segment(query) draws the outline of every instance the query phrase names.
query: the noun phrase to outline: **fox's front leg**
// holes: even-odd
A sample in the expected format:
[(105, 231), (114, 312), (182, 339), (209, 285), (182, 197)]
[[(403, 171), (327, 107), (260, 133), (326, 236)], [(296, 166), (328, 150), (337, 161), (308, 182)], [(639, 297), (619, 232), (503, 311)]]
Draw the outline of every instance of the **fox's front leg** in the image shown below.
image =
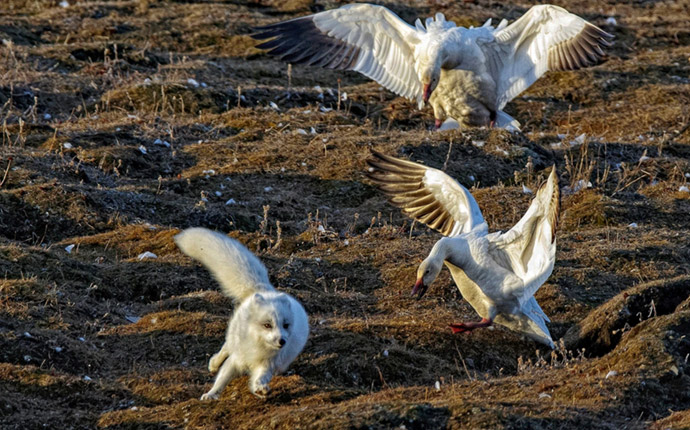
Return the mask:
[[(231, 380), (240, 374), (239, 373), (232, 359), (225, 359), (214, 382), (214, 384), (211, 390), (201, 396), (201, 400), (217, 400), (220, 396), (220, 394), (230, 380)], [(214, 356), (214, 358), (219, 354), (221, 354), (222, 350)], [(212, 367), (210, 363), (209, 368)]]
[(270, 389), (268, 385), (273, 375), (273, 371), (269, 368), (263, 366), (252, 370), (250, 378), (250, 389), (253, 394), (261, 398), (265, 398), (268, 393)]
[(229, 353), (225, 348), (224, 344), (220, 351), (213, 355), (210, 359), (208, 368), (211, 373), (217, 372), (220, 367), (225, 361), (229, 357)]

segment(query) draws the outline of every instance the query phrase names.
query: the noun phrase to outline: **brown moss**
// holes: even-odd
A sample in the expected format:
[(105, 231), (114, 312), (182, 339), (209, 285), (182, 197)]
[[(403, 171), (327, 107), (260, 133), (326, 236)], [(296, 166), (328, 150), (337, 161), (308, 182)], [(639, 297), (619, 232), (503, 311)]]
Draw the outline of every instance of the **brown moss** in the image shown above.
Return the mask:
[(227, 322), (221, 318), (213, 317), (203, 312), (162, 311), (148, 314), (142, 317), (136, 323), (114, 327), (110, 330), (103, 332), (102, 335), (107, 335), (116, 334), (123, 335), (139, 333), (149, 333), (161, 331), (189, 334), (199, 334), (219, 336), (223, 333)]
[[(687, 312), (690, 300), (676, 276), (687, 273), (690, 237), (689, 199), (677, 191), (690, 167), (687, 125), (687, 14), (680, 2), (616, 3), (616, 17), (626, 24), (604, 28), (617, 36), (606, 63), (588, 70), (547, 74), (505, 109), (522, 123), (523, 134), (486, 129), (432, 133), (433, 115), (354, 72), (294, 65), (288, 92), (287, 65), (256, 50), (250, 28), (317, 12), (324, 3), (308, 0), (75, 2), (60, 8), (55, 0), (10, 0), (0, 16), (0, 39), (6, 40), (0, 62), (0, 153), (0, 409), (4, 428), (34, 428), (40, 422), (59, 428), (200, 428), (630, 428), (679, 421), (669, 410), (687, 410)], [(371, 148), (441, 168), (472, 190), (492, 231), (509, 229), (523, 215), (533, 196), (522, 192), (522, 183), (534, 190), (554, 162), (565, 180), (564, 158), (584, 151), (552, 144), (586, 132), (595, 188), (564, 196), (555, 269), (536, 297), (553, 322), (547, 326), (556, 340), (577, 324), (584, 324), (584, 355), (559, 349), (554, 353), (501, 327), (452, 336), (447, 323), (478, 319), (444, 270), (422, 301), (408, 298), (417, 266), (440, 236), (401, 214), (363, 174)], [(205, 366), (220, 344), (234, 303), (222, 294), (209, 273), (176, 250), (171, 236), (188, 226), (204, 226), (230, 233), (259, 254), (276, 286), (300, 299), (309, 313), (312, 334), (305, 349), (284, 375), (275, 376), (268, 400), (251, 395), (246, 376), (231, 382), (217, 403), (197, 400), (213, 381)], [(407, 23), (440, 11), (460, 25), (480, 25), (489, 17), (515, 19), (523, 10), (499, 4), (414, 1), (389, 5)], [(603, 26), (599, 4), (578, 1), (575, 12)], [(634, 166), (620, 185), (617, 164)], [(145, 250), (158, 254), (158, 259), (137, 260)], [(262, 224), (263, 206), (270, 206), (267, 223)], [(171, 143), (171, 148), (152, 144), (157, 138)], [(281, 225), (281, 246), (277, 244), (276, 221)], [(645, 150), (650, 159), (637, 165)], [(8, 157), (14, 158), (5, 178)]]
[(564, 231), (576, 231), (584, 226), (601, 226), (608, 225), (611, 221), (607, 211), (607, 201), (606, 197), (596, 190), (590, 189), (586, 189), (562, 198), (562, 210), (560, 219), (561, 227)]
[(690, 410), (684, 410), (680, 411), (675, 411), (671, 413), (671, 415), (653, 422), (650, 428), (654, 430), (667, 430), (665, 429), (677, 430), (690, 428)]
[(80, 247), (86, 250), (92, 247), (105, 248), (113, 248), (118, 250), (129, 258), (135, 258), (142, 253), (148, 251), (153, 253), (160, 257), (178, 252), (172, 237), (180, 231), (177, 229), (161, 229), (150, 225), (132, 224), (104, 233), (81, 237), (76, 241), (71, 239), (61, 243), (65, 245), (70, 244), (76, 244), (80, 246), (74, 252), (78, 252)]
[(160, 84), (152, 83), (133, 86), (128, 88), (116, 89), (107, 92), (101, 97), (101, 101), (107, 109), (118, 108), (143, 112), (157, 113), (161, 112), (198, 114), (202, 112), (221, 112), (226, 106), (236, 104), (236, 97), (229, 94), (225, 94), (208, 88), (195, 87), (184, 84)]

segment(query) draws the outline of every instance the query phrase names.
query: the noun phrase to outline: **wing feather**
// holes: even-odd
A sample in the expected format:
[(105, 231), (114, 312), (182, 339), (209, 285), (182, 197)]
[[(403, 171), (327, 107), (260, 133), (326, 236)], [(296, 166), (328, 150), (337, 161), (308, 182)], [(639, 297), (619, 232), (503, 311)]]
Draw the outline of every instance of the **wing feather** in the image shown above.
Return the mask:
[(252, 37), (258, 40), (267, 40), (256, 47), (262, 49), (267, 49), (268, 53), (291, 63), (313, 65), (327, 68), (357, 71), (374, 80), (388, 89), (399, 95), (418, 102), (422, 101), (422, 85), (415, 71), (414, 48), (420, 40), (421, 31), (403, 21), (394, 13), (385, 7), (367, 4), (351, 4), (343, 7), (258, 28)]
[(441, 171), (408, 161), (389, 156), (373, 151), (372, 156), (367, 162), (370, 168), (367, 176), (383, 191), (389, 195), (391, 203), (403, 210), (407, 215), (447, 236), (453, 236), (470, 231), (476, 227), (487, 227), (476, 201), (468, 190), (456, 181)]
[(493, 234), (489, 236), (489, 252), (496, 261), (506, 268), (512, 271), (523, 280), (523, 286), (518, 290), (507, 292), (517, 297), (521, 304), (526, 303), (551, 274), (555, 262), (556, 242), (556, 233), (560, 208), (560, 195), (555, 165), (546, 183), (540, 188), (526, 213), (511, 230), (502, 234)]
[(531, 8), (521, 17), (512, 24), (493, 33), (497, 43), (481, 45), (488, 57), (512, 58), (506, 61), (493, 60), (488, 62), (490, 71), (499, 86), (497, 103), (499, 109), (531, 85), (548, 70), (559, 71), (575, 70), (599, 63), (605, 55), (603, 48), (610, 47), (613, 36), (594, 25), (560, 7), (552, 5), (539, 5)]

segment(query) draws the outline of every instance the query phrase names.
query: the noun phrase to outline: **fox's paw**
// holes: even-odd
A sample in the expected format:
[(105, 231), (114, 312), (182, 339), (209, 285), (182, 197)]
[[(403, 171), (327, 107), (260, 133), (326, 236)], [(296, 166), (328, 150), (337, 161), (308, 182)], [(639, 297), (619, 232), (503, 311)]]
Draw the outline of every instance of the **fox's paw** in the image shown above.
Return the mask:
[(265, 399), (268, 394), (270, 390), (269, 386), (267, 384), (263, 384), (259, 382), (256, 382), (252, 384), (251, 391), (254, 395), (260, 398)]
[(219, 395), (218, 393), (214, 393), (211, 391), (209, 391), (201, 396), (200, 400), (204, 401), (211, 400), (217, 400), (219, 399)]
[(224, 363), (228, 356), (229, 355), (222, 350), (212, 356), (209, 362), (208, 368), (211, 373), (216, 373), (223, 363)]

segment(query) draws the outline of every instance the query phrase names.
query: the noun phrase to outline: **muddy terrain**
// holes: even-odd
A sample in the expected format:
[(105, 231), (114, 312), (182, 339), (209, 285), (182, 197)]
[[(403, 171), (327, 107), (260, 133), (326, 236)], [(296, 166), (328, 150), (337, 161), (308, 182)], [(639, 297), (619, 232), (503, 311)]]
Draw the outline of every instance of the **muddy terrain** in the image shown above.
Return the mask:
[[(505, 108), (523, 124), (520, 134), (493, 129), (432, 132), (433, 115), (357, 74), (286, 65), (254, 49), (250, 28), (335, 7), (346, 2), (313, 0), (3, 0), (0, 13), (0, 429), (256, 429), (430, 429), (434, 428), (591, 429), (690, 429), (690, 30), (688, 1), (584, 1), (557, 2), (616, 36), (605, 63), (583, 71), (549, 73)], [(440, 235), (402, 215), (364, 175), (371, 149), (441, 168), (472, 190), (492, 231), (509, 229), (520, 217), (553, 165), (558, 169), (562, 198), (555, 271), (536, 294), (558, 347), (554, 352), (501, 326), (453, 336), (447, 324), (479, 318), (456, 289), (446, 270), (421, 301), (409, 298), (417, 266)], [(274, 285), (300, 299), (310, 316), (311, 338), (286, 375), (273, 378), (271, 394), (264, 401), (249, 393), (246, 376), (230, 383), (219, 401), (198, 401), (214, 379), (205, 367), (221, 345), (232, 305), (203, 268), (178, 252), (171, 237), (191, 225), (225, 232), (252, 248), (267, 266)], [(531, 3), (411, 0), (382, 3), (408, 21), (440, 11), (460, 25), (480, 25), (488, 18), (515, 20)]]

